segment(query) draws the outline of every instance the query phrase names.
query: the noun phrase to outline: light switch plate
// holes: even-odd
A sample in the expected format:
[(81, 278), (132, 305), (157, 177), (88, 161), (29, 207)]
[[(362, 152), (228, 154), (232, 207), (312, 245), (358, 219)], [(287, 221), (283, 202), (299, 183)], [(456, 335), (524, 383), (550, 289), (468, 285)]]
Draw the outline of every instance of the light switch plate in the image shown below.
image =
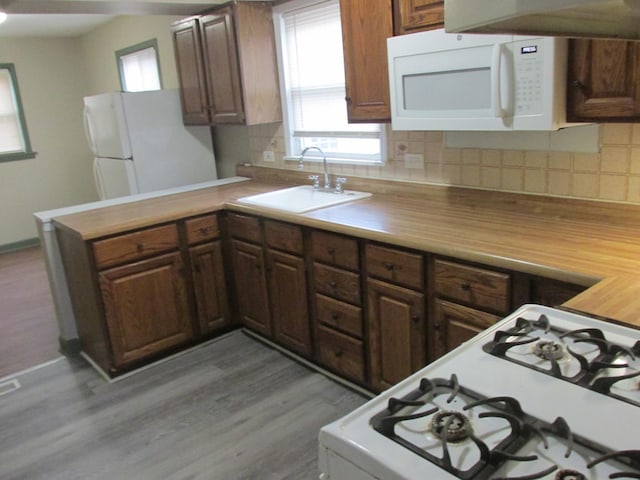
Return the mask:
[(275, 160), (275, 158), (274, 151), (270, 150), (265, 150), (267, 151), (263, 151), (263, 161), (268, 162), (274, 162)]

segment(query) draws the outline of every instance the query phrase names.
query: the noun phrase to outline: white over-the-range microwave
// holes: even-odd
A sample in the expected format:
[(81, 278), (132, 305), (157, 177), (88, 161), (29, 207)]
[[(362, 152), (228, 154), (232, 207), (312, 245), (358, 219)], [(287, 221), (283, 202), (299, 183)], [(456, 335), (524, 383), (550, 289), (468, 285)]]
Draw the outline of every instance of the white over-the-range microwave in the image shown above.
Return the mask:
[(566, 122), (567, 39), (550, 37), (531, 37), (507, 35), (450, 34), (441, 29), (389, 38), (387, 42), (392, 115), (392, 129), (397, 130), (487, 131), (535, 130), (550, 131), (569, 126)]

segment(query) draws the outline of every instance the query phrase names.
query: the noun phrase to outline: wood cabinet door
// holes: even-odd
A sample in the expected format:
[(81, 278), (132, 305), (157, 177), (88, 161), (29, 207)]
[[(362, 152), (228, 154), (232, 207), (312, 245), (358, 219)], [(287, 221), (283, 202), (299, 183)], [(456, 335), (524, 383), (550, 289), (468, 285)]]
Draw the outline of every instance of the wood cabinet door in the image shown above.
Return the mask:
[(201, 334), (212, 333), (231, 324), (224, 273), (221, 245), (221, 241), (217, 241), (190, 248), (190, 254), (198, 320)]
[(570, 41), (568, 73), (567, 114), (568, 121), (592, 121), (596, 122), (609, 121), (640, 121), (640, 42), (613, 40), (599, 40), (575, 39)]
[(268, 250), (269, 289), (273, 318), (273, 331), (275, 340), (299, 354), (310, 357), (312, 352), (305, 264), (303, 258), (273, 250)]
[(241, 83), (232, 6), (221, 9), (211, 14), (200, 17), (200, 23), (204, 64), (207, 81), (208, 96), (210, 101), (210, 117), (213, 124), (244, 124), (244, 114)]
[(386, 39), (393, 36), (393, 25), (391, 0), (340, 0), (346, 84), (346, 99), (349, 122), (380, 122), (389, 121), (391, 117), (390, 108)]
[(159, 352), (189, 341), (193, 336), (183, 263), (180, 253), (176, 252), (99, 272), (99, 280), (104, 306), (108, 331), (113, 351), (115, 369), (127, 365)]
[(234, 239), (232, 243), (232, 259), (236, 290), (237, 306), (242, 323), (249, 328), (268, 337), (272, 336), (271, 316), (269, 307), (265, 263), (262, 247)]
[(209, 124), (210, 120), (208, 108), (209, 103), (207, 95), (206, 81), (203, 64), (199, 24), (196, 18), (185, 21), (171, 26), (180, 92), (183, 118), (184, 124)]
[(420, 31), (444, 27), (444, 0), (394, 0), (395, 18), (394, 30), (396, 35), (408, 34)]
[(368, 298), (369, 348), (369, 357), (372, 388), (378, 391), (384, 390), (397, 383), (422, 367), (426, 364), (426, 347), (424, 301), (424, 294), (368, 278)]
[(435, 317), (432, 332), (432, 341), (433, 361), (476, 335), (480, 332), (496, 323), (501, 317), (453, 303), (442, 300), (436, 300), (435, 305)]

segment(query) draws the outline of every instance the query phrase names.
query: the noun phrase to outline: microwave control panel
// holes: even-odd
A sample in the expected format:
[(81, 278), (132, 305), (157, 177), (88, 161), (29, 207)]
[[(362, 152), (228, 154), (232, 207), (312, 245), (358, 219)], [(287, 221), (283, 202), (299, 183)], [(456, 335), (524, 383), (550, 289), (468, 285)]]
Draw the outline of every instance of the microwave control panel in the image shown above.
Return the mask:
[(515, 69), (515, 94), (514, 115), (533, 115), (542, 113), (543, 95), (543, 85), (545, 76), (543, 59), (544, 55), (543, 47), (543, 43), (534, 41), (526, 42), (527, 41), (512, 43)]

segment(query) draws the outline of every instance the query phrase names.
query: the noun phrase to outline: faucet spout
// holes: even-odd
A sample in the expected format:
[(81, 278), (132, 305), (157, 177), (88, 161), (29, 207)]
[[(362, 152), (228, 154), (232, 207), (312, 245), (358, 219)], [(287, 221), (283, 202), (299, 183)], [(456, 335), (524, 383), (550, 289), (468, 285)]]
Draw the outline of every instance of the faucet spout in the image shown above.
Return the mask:
[(298, 159), (298, 168), (303, 169), (303, 160), (306, 153), (310, 150), (317, 150), (321, 154), (323, 162), (324, 188), (327, 189), (331, 189), (331, 183), (329, 177), (327, 166), (327, 162), (325, 153), (318, 147), (314, 146), (310, 146), (303, 149)]

